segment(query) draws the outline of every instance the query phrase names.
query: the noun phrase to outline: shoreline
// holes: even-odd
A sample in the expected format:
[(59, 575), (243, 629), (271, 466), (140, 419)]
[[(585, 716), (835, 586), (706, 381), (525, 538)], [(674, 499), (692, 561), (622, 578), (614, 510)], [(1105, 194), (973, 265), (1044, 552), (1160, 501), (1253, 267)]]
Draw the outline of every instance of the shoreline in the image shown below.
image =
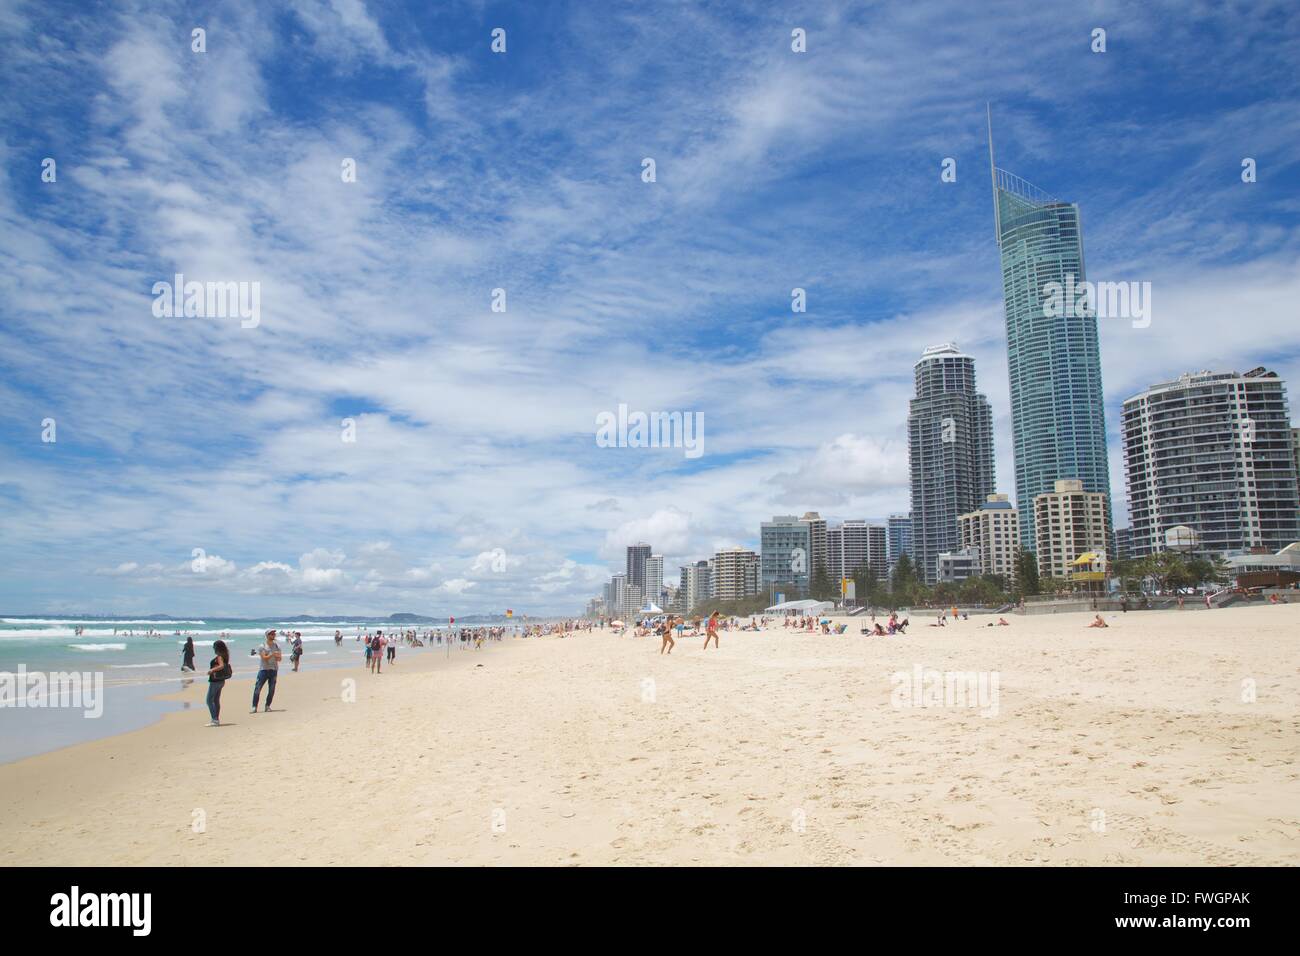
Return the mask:
[[(145, 728), (0, 765), (0, 788), (12, 806), (0, 824), (0, 860), (10, 865), (445, 864), (1140, 865), (1295, 865), (1300, 862), (1300, 825), (1294, 812), (1296, 707), (1300, 692), (1299, 605), (1188, 617), (1175, 610), (1109, 617), (1110, 629), (1086, 630), (1087, 613), (1015, 618), (1005, 629), (971, 621), (938, 630), (916, 621), (904, 638), (808, 635), (782, 630), (723, 632), (720, 650), (700, 651), (701, 638), (680, 641), (672, 656), (659, 656), (657, 640), (608, 633), (510, 640), (425, 661), (411, 654), (380, 676), (340, 666), (281, 680), (273, 713), (248, 715), (251, 678), (235, 678), (223, 697), (223, 728), (207, 728), (201, 688), (191, 688), (193, 705)], [(998, 673), (1001, 707), (991, 716), (970, 708), (897, 708), (889, 676), (918, 668)], [(341, 681), (356, 679), (356, 703), (341, 702)], [(1257, 701), (1240, 701), (1243, 679), (1255, 681)]]
[[(93, 669), (81, 673), (104, 674), (103, 717), (88, 723), (77, 711), (57, 708), (23, 707), (4, 708), (0, 715), (22, 715), (6, 717), (5, 730), (8, 740), (0, 743), (0, 766), (59, 750), (142, 730), (157, 723), (170, 713), (187, 712), (193, 709), (206, 714), (205, 698), (207, 686), (204, 666), (192, 673), (171, 670), (166, 677), (142, 677), (133, 679), (119, 675), (109, 680), (109, 672)], [(323, 660), (312, 658), (321, 653), (308, 651), (306, 668), (299, 674), (358, 668), (361, 658), (345, 658), (333, 653)], [(413, 656), (420, 656), (429, 649), (403, 646), (402, 650)], [(234, 677), (228, 684), (241, 681), (250, 684), (255, 679), (254, 675)], [(292, 671), (287, 653), (281, 665), (283, 674)], [(251, 658), (241, 654), (231, 660), (237, 667)], [(50, 717), (43, 725), (32, 726), (43, 716)], [(342, 646), (346, 651), (353, 643), (346, 640)], [(205, 663), (198, 655), (196, 665)], [(240, 673), (249, 673), (246, 665)]]

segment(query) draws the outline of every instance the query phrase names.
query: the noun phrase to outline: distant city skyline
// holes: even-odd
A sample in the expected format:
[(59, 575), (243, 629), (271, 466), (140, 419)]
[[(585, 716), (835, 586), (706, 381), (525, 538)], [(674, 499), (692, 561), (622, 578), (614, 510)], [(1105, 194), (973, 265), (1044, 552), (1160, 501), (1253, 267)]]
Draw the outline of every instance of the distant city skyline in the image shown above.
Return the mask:
[[(910, 509), (906, 416), (916, 355), (949, 340), (974, 358), (991, 411), (997, 489), (1018, 499), (1001, 259), (991, 228), (986, 105), (991, 103), (998, 165), (1078, 206), (1090, 278), (1150, 284), (1150, 322), (1098, 319), (1101, 394), (1080, 390), (1081, 423), (1105, 412), (1103, 449), (1080, 430), (1074, 440), (1110, 486), (1114, 524), (1127, 525), (1121, 404), (1145, 388), (1190, 371), (1274, 370), (1294, 393), (1300, 378), (1300, 149), (1300, 29), (1286, 4), (1219, 10), (1136, 5), (1096, 11), (1094, 24), (1068, 4), (908, 6), (666, 10), (558, 2), (496, 10), (410, 3), (334, 5), (307, 0), (286, 10), (234, 4), (206, 12), (207, 50), (191, 50), (192, 13), (11, 5), (0, 18), (0, 114), (6, 130), (0, 213), (8, 264), (0, 304), (0, 606), (26, 613), (376, 614), (577, 613), (625, 564), (627, 544), (650, 542), (674, 582), (680, 567), (734, 546), (758, 552), (760, 522), (784, 514), (880, 522)], [(597, 444), (596, 421), (622, 408), (701, 416), (702, 451)], [(155, 285), (180, 275), (202, 283), (258, 284), (259, 320), (155, 314)], [(497, 26), (511, 37), (502, 55), (488, 45)], [(1106, 53), (1090, 49), (1095, 26), (1110, 35)], [(806, 53), (791, 50), (792, 28), (806, 30)]]

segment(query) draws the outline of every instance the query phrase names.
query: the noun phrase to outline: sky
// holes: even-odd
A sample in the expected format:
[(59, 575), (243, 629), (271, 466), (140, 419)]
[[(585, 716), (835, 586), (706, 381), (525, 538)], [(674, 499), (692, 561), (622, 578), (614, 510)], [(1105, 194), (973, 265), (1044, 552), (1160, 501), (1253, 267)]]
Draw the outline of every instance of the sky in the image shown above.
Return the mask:
[[(577, 614), (640, 539), (665, 556), (666, 575), (725, 546), (756, 547), (760, 521), (785, 513), (876, 519), (908, 510), (906, 419), (914, 363), (926, 346), (951, 341), (976, 358), (978, 386), (993, 402), (998, 490), (1014, 494), (1003, 307), (988, 174), (987, 103), (999, 166), (1080, 207), (1089, 280), (1151, 282), (1151, 324), (1101, 320), (1101, 355), (1117, 526), (1127, 518), (1117, 409), (1127, 396), (1186, 371), (1267, 368), (1300, 382), (1300, 6), (1290, 2), (846, 3), (408, 3), (353, 0), (100, 4), (0, 2), (0, 612), (250, 615), (280, 613)], [(702, 452), (599, 444), (595, 423), (618, 409), (702, 414)], [(257, 316), (158, 315), (156, 286), (180, 273), (191, 281), (257, 284)], [(1242, 182), (1242, 159), (1255, 159), (1256, 182)], [(805, 290), (806, 312), (792, 311), (792, 289)], [(943, 160), (955, 159), (956, 181), (941, 181)]]

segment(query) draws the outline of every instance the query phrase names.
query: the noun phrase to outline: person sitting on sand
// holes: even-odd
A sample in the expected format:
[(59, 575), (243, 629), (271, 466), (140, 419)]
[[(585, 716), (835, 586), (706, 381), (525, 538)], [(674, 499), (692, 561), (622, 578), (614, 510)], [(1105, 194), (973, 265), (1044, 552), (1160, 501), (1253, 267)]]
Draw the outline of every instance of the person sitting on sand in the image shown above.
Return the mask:
[(1093, 622), (1086, 626), (1090, 628), (1107, 628), (1108, 624), (1103, 619), (1101, 615), (1097, 614)]

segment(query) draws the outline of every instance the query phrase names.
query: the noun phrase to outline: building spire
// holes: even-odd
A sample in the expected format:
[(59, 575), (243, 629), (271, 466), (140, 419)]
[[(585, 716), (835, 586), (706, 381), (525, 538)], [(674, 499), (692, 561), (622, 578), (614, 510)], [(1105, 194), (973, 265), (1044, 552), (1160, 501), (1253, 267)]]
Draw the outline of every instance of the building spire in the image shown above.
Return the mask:
[(995, 163), (991, 123), (991, 104), (986, 101), (986, 113), (990, 167), (995, 218), (995, 238), (1000, 246), (1000, 215), (997, 191), (997, 175)]

